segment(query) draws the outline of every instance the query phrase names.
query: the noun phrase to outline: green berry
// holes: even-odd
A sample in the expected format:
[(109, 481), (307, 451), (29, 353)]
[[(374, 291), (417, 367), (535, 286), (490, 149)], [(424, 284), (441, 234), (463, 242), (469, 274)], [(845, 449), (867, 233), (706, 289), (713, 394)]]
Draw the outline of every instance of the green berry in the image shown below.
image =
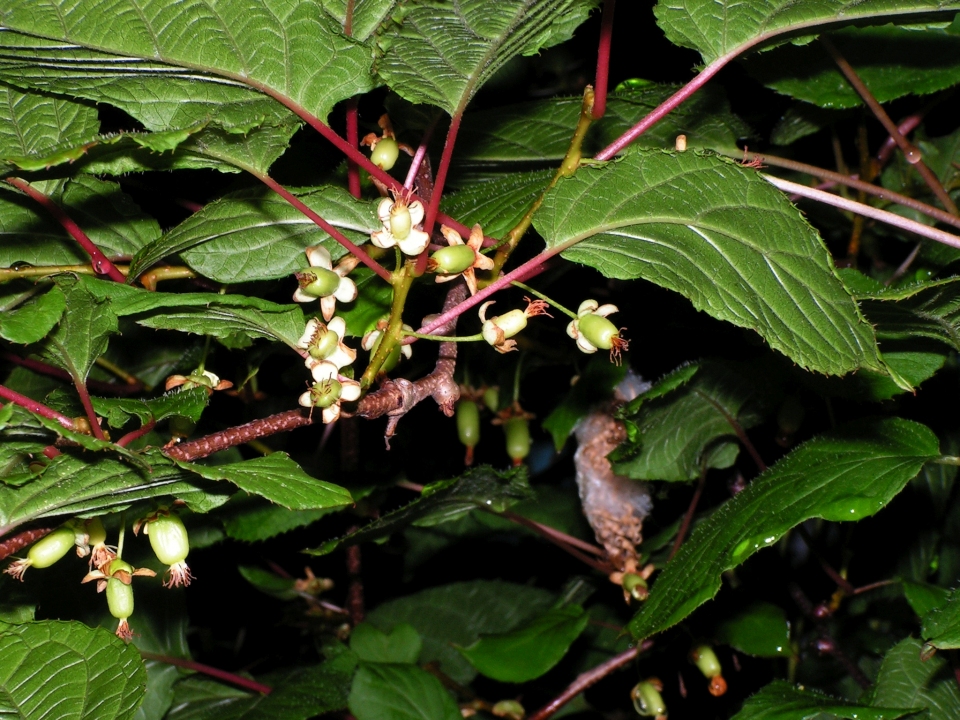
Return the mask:
[(649, 595), (648, 586), (643, 577), (635, 573), (627, 573), (623, 575), (622, 586), (627, 593), (636, 600), (641, 601), (646, 600)]
[(600, 349), (610, 350), (619, 336), (619, 330), (610, 320), (599, 315), (591, 314), (585, 314), (578, 319), (578, 329), (591, 344)]
[(371, 162), (383, 170), (388, 171), (392, 169), (399, 155), (399, 146), (396, 140), (388, 137), (384, 137), (377, 141), (371, 153)]
[(472, 247), (465, 245), (452, 245), (436, 251), (431, 257), (436, 263), (436, 268), (437, 272), (447, 274), (459, 274), (473, 266), (476, 259), (476, 254)]
[(341, 277), (334, 271), (319, 267), (314, 267), (299, 274), (302, 289), (304, 293), (312, 297), (319, 298), (331, 296), (336, 292), (340, 285), (341, 281)]
[(329, 357), (338, 349), (339, 345), (340, 339), (336, 332), (328, 329), (324, 331), (319, 331), (315, 334), (314, 338), (309, 347), (308, 352), (315, 360), (323, 360)]
[(412, 228), (412, 220), (408, 205), (397, 200), (392, 207), (390, 213), (390, 231), (392, 236), (399, 241), (407, 238)]
[(511, 418), (504, 423), (504, 429), (506, 436), (506, 448), (508, 454), (516, 465), (520, 464), (529, 454), (530, 450), (530, 436), (528, 420), (521, 416)]
[(173, 514), (166, 515), (160, 514), (157, 519), (146, 523), (145, 532), (148, 536), (152, 547), (157, 557), (163, 564), (172, 565), (183, 561), (189, 553), (189, 540), (186, 528), (180, 518)]
[(691, 653), (691, 658), (703, 675), (708, 679), (722, 675), (722, 667), (713, 649), (708, 645), (702, 645), (695, 648)]
[(133, 570), (132, 566), (120, 559), (116, 559), (109, 565), (109, 577), (107, 581), (106, 593), (109, 610), (112, 616), (123, 621), (132, 615), (134, 608), (134, 601), (132, 587), (118, 578), (112, 577), (113, 573), (122, 570), (132, 574)]
[(483, 396), (483, 401), (486, 407), (492, 412), (496, 413), (499, 408), (499, 389), (496, 385), (485, 389)]
[(660, 693), (660, 681), (648, 680), (639, 683), (632, 689), (630, 695), (637, 713), (645, 717), (663, 717), (667, 715), (667, 709)]
[(480, 422), (479, 409), (475, 401), (463, 400), (457, 404), (456, 417), (459, 441), (467, 448), (465, 460), (465, 465), (472, 465), (473, 459), (473, 448), (478, 444), (480, 437)]
[(51, 566), (66, 555), (75, 545), (76, 532), (72, 526), (62, 525), (33, 544), (28, 552), (27, 557), (29, 566), (37, 568), (46, 568)]

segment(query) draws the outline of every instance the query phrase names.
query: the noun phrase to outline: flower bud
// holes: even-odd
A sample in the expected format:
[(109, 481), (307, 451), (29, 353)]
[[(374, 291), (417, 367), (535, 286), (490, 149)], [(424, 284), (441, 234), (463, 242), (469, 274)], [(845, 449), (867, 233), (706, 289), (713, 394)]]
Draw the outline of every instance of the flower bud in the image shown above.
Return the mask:
[(637, 601), (645, 601), (649, 596), (648, 586), (646, 580), (641, 576), (635, 573), (628, 573), (623, 574), (622, 585), (624, 591)]
[(726, 682), (722, 676), (722, 667), (713, 649), (708, 645), (701, 645), (693, 649), (690, 656), (693, 661), (704, 676), (709, 679), (708, 690), (710, 694), (716, 697), (722, 696), (727, 691), (727, 686)]
[(398, 200), (393, 205), (390, 211), (390, 231), (393, 237), (397, 240), (403, 240), (407, 238), (413, 225), (410, 211), (407, 204)]
[(525, 716), (525, 710), (521, 704), (515, 700), (501, 700), (494, 705), (491, 709), (492, 714), (498, 717), (506, 718), (508, 720), (522, 720)]

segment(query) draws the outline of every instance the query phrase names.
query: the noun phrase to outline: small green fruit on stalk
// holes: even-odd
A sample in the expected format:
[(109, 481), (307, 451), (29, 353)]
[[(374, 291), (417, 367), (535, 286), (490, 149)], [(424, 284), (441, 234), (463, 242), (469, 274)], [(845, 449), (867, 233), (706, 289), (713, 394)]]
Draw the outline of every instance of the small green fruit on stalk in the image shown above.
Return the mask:
[(5, 572), (15, 578), (22, 581), (24, 574), (28, 567), (46, 568), (51, 566), (66, 555), (75, 545), (76, 534), (73, 524), (67, 523), (57, 528), (33, 544), (28, 551), (26, 558), (16, 560), (6, 568)]
[[(159, 511), (144, 521), (144, 530), (157, 557), (161, 562), (169, 566), (168, 572), (169, 578), (163, 585), (168, 588), (189, 586), (193, 578), (188, 566), (184, 561), (189, 553), (189, 540), (187, 531), (180, 518), (165, 508), (161, 508)], [(134, 530), (140, 530), (138, 525)]]
[(457, 404), (456, 417), (459, 441), (466, 447), (464, 463), (467, 467), (473, 464), (474, 447), (478, 444), (480, 437), (480, 418), (477, 403), (471, 400), (462, 400)]
[(667, 716), (667, 707), (660, 694), (663, 688), (662, 683), (658, 678), (650, 678), (639, 683), (631, 690), (630, 695), (637, 713), (644, 717), (653, 717), (659, 720), (664, 720)]
[(509, 418), (504, 423), (504, 430), (506, 437), (506, 447), (508, 455), (511, 457), (514, 465), (518, 465), (522, 464), (524, 459), (529, 455), (531, 442), (530, 438), (529, 423), (526, 417), (520, 416)]
[(132, 639), (133, 634), (128, 623), (128, 618), (133, 614), (134, 606), (134, 600), (133, 591), (130, 583), (134, 569), (127, 563), (120, 559), (114, 559), (109, 566), (110, 576), (107, 580), (106, 591), (108, 606), (111, 615), (119, 620), (118, 627), (116, 631), (117, 636), (126, 641)]
[(722, 667), (713, 649), (708, 645), (701, 645), (693, 649), (690, 656), (693, 661), (704, 676), (709, 679), (708, 690), (712, 696), (718, 697), (724, 695), (727, 689), (727, 683), (722, 676)]

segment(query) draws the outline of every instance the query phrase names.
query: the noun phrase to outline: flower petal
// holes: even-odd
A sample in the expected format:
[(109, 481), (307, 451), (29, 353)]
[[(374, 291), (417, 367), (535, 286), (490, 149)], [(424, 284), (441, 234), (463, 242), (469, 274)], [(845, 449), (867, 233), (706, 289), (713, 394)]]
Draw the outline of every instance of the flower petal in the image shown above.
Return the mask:
[(581, 333), (577, 338), (576, 342), (579, 349), (587, 354), (592, 354), (598, 351), (596, 346), (595, 346)]
[(358, 400), (361, 393), (361, 387), (359, 382), (348, 380), (341, 380), (342, 391), (341, 392), (341, 400), (351, 402)]
[(334, 318), (327, 324), (328, 330), (335, 332), (341, 340), (346, 336), (346, 323), (344, 318), (338, 316)]
[(410, 256), (416, 256), (423, 252), (429, 244), (430, 237), (426, 232), (419, 230), (411, 229), (407, 237), (403, 240), (399, 241), (400, 248), (403, 253)]
[(313, 405), (311, 394), (309, 390), (299, 396), (299, 404), (303, 407), (311, 408)]
[(371, 242), (376, 246), (383, 249), (387, 249), (393, 247), (396, 243), (396, 241), (389, 229), (384, 229), (384, 230), (371, 233)]
[(320, 245), (306, 248), (305, 252), (310, 263), (311, 267), (322, 267), (329, 270), (333, 269), (331, 255), (328, 249)]
[(475, 224), (471, 230), (470, 236), (467, 244), (476, 251), (479, 252), (482, 246), (484, 236), (480, 224)]
[(440, 231), (450, 246), (459, 245), (463, 245), (464, 243), (460, 234), (453, 229), (445, 225), (441, 225)]
[(611, 314), (619, 312), (618, 307), (612, 304), (605, 304), (599, 307), (592, 313), (602, 317), (606, 317)]
[(424, 220), (424, 206), (418, 201), (414, 201), (408, 205), (408, 210), (410, 214), (412, 225), (418, 225)]
[(357, 287), (353, 280), (346, 278), (342, 278), (338, 287), (334, 294), (334, 297), (341, 302), (352, 302), (357, 298), (358, 292)]
[(311, 370), (312, 376), (316, 382), (323, 382), (337, 377), (338, 373), (338, 369), (336, 365), (329, 361), (323, 361), (316, 364)]
[(297, 343), (297, 347), (303, 349), (309, 348), (310, 342), (312, 340), (318, 329), (320, 322), (317, 318), (311, 318), (307, 323), (305, 331)]
[(338, 347), (326, 360), (335, 365), (338, 369), (352, 364), (356, 359), (356, 351), (341, 343)]
[(340, 416), (340, 403), (338, 402), (322, 410), (322, 419), (324, 424), (329, 424), (338, 420)]
[(385, 228), (389, 228), (390, 217), (394, 202), (388, 198), (383, 198), (379, 203), (377, 212), (378, 218)]
[(321, 299), (320, 300), (320, 306), (322, 315), (325, 321), (330, 321), (334, 316), (336, 308), (336, 297), (332, 295)]
[(566, 328), (566, 332), (569, 337), (576, 339), (579, 337), (578, 322), (577, 320), (573, 320), (568, 323)]
[(293, 301), (300, 303), (305, 303), (314, 301), (316, 298), (305, 293), (299, 288), (293, 293)]
[(474, 265), (475, 268), (483, 270), (489, 270), (493, 269), (494, 265), (494, 260), (488, 256), (477, 253), (477, 256)]
[(577, 312), (577, 316), (582, 316), (586, 314), (594, 312), (598, 307), (599, 305), (597, 301), (592, 299), (588, 299), (581, 302)]

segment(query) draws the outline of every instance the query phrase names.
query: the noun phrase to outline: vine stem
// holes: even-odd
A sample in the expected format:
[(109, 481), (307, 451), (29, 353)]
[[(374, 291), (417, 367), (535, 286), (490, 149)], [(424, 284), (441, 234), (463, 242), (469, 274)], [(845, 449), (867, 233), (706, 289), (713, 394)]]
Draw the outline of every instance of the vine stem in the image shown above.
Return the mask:
[(140, 654), (144, 659), (160, 662), (195, 671), (227, 682), (245, 689), (264, 694), (272, 693), (272, 688), (244, 677), (203, 664), (191, 660), (143, 651), (141, 649)]
[[(62, 380), (72, 382), (72, 377), (65, 371), (38, 360), (21, 357), (9, 352), (1, 352), (0, 358), (42, 374)], [(122, 384), (92, 380), (87, 380), (88, 387), (102, 393), (109, 393), (119, 395), (133, 394), (144, 389), (143, 384), (139, 382)]]
[(960, 237), (880, 209), (850, 200), (822, 191), (769, 175), (761, 174), (763, 178), (782, 191), (810, 199), (870, 218), (938, 242), (960, 249)]
[[(351, 147), (359, 149), (358, 118), (358, 98), (350, 98), (346, 104), (346, 127), (347, 141)], [(361, 189), (359, 167), (356, 162), (348, 159), (348, 190), (355, 198), (360, 199), (361, 195)], [(354, 10), (354, 0), (347, 0), (345, 9), (344, 34), (348, 37), (352, 37), (352, 30)]]
[(71, 236), (87, 253), (91, 259), (91, 266), (96, 274), (105, 275), (117, 282), (125, 283), (125, 277), (88, 237), (66, 212), (46, 195), (35, 188), (27, 182), (19, 178), (7, 178), (6, 182), (20, 190), (41, 205)]
[(417, 174), (426, 154), (430, 140), (442, 114), (438, 112), (425, 131), (413, 158), (403, 185), (408, 190), (412, 190)]
[(4, 386), (0, 385), (0, 397), (10, 401), (36, 414), (49, 419), (55, 420), (67, 429), (74, 430), (74, 424), (72, 419), (46, 406)]
[(613, 23), (615, 4), (615, 0), (604, 0), (604, 5), (602, 10), (600, 34), (598, 48), (597, 67), (594, 86), (595, 98), (591, 114), (594, 121), (601, 119), (605, 114), (608, 89), (610, 57), (612, 41)]
[(844, 174), (782, 157), (749, 153), (743, 159), (748, 162), (760, 161), (768, 165), (796, 171), (838, 184), (844, 185), (865, 193), (912, 209), (929, 216), (940, 222), (960, 228), (960, 218), (927, 204), (906, 196)]
[(75, 388), (90, 424), (92, 432), (95, 438), (102, 441), (107, 440), (100, 425), (99, 420), (94, 409), (86, 386), (83, 380), (77, 376), (73, 378)]
[(145, 435), (153, 429), (156, 424), (154, 420), (150, 420), (149, 422), (143, 425), (138, 429), (130, 432), (121, 437), (115, 444), (121, 447), (126, 447), (131, 442)]
[(384, 268), (372, 258), (361, 248), (351, 241), (342, 233), (306, 205), (298, 198), (268, 175), (260, 172), (250, 167), (245, 167), (245, 169), (278, 194), (299, 211), (320, 227), (368, 267), (387, 282), (392, 284), (393, 280), (391, 273)]
[(693, 495), (677, 534), (674, 544), (668, 557), (668, 562), (673, 559), (680, 548), (692, 522), (697, 507), (705, 485), (707, 467), (702, 467), (697, 487)]
[(922, 154), (919, 149), (907, 140), (849, 63), (830, 40), (825, 36), (821, 36), (819, 40), (845, 77), (900, 149), (909, 164), (913, 165), (945, 209), (953, 215), (960, 215), (957, 207), (945, 190), (937, 177), (922, 160)]
[(581, 674), (565, 689), (556, 697), (529, 717), (529, 720), (546, 720), (552, 716), (575, 697), (613, 672), (632, 662), (639, 654), (653, 646), (653, 641), (648, 639), (635, 646), (619, 654), (599, 665)]
[(458, 337), (439, 335), (430, 335), (407, 331), (403, 331), (403, 335), (406, 337), (444, 342), (475, 342), (485, 340), (481, 332), (475, 335)]
[[(453, 151), (461, 123), (462, 113), (457, 113), (451, 119), (434, 182), (423, 228), (427, 235), (432, 237), (434, 227), (444, 187), (451, 163)], [(415, 271), (415, 277), (424, 274), (429, 253), (429, 247), (418, 256)]]
[(545, 301), (551, 306), (567, 315), (575, 320), (578, 319), (578, 315), (564, 306), (558, 303), (544, 294), (529, 286), (519, 281), (514, 281), (510, 284), (524, 290)]

